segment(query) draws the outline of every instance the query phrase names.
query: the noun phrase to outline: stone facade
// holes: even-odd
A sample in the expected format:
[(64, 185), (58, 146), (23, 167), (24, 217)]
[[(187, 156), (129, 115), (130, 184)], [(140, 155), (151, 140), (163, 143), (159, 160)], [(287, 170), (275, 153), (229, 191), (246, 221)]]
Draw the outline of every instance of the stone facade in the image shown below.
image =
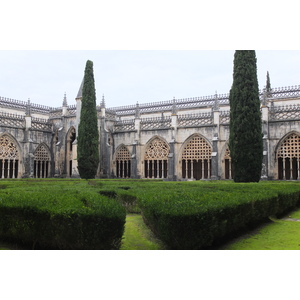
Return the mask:
[[(99, 133), (100, 159), (97, 177), (102, 178), (161, 178), (167, 180), (192, 180), (231, 179), (231, 161), (228, 147), (229, 131), (229, 95), (216, 95), (185, 99), (175, 99), (168, 101), (111, 108), (106, 108), (104, 97), (97, 108)], [(65, 95), (62, 107), (54, 108), (34, 104), (0, 97), (0, 178), (45, 177), (79, 177), (77, 166), (77, 148), (76, 135), (80, 118), (82, 91), (82, 84), (73, 105), (68, 105)], [(260, 92), (263, 127), (264, 153), (262, 172), (262, 179), (300, 180), (300, 86), (293, 87), (276, 88), (270, 93)]]

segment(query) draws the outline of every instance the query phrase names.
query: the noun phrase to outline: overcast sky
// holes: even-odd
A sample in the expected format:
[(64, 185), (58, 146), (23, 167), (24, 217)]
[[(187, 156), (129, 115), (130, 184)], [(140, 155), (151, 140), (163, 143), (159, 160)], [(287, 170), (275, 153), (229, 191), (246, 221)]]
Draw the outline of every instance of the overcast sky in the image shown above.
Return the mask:
[[(60, 107), (64, 96), (66, 92), (69, 105), (75, 104), (75, 99), (84, 74), (85, 64), (88, 59), (93, 61), (97, 101), (99, 105), (103, 94), (105, 96), (106, 106), (111, 107), (168, 100), (175, 98), (184, 98), (213, 95), (216, 91), (220, 94), (228, 93), (232, 83), (233, 62), (234, 50), (217, 50), (213, 51), (203, 50), (180, 51), (172, 50), (153, 51), (139, 50), (132, 51), (126, 50), (95, 50), (91, 51), (77, 50), (70, 51), (64, 50), (56, 51), (0, 50), (0, 96), (25, 101), (30, 98), (31, 102), (54, 107)], [(266, 82), (266, 74), (269, 70), (272, 87), (279, 87), (295, 85), (300, 85), (300, 51), (292, 50), (288, 51), (278, 50), (269, 51), (260, 49), (257, 53), (257, 61), (259, 88), (263, 88)]]

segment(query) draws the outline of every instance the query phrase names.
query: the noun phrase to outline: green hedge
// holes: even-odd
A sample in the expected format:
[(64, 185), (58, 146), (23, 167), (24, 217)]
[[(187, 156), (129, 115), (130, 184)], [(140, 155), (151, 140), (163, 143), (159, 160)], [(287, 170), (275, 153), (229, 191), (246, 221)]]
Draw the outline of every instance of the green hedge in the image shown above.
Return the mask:
[(139, 205), (146, 223), (158, 237), (166, 244), (169, 249), (201, 249), (206, 248), (223, 239), (235, 233), (255, 225), (265, 220), (272, 215), (279, 215), (290, 210), (299, 204), (300, 192), (300, 184), (259, 183), (251, 184), (229, 184), (220, 182), (218, 183), (188, 184), (174, 185), (170, 188), (160, 189), (160, 194), (154, 189), (139, 193)]
[(99, 194), (96, 190), (89, 190), (88, 188), (60, 185), (39, 185), (32, 186), (29, 181), (27, 185), (23, 183), (19, 186), (9, 186), (0, 190), (0, 238), (25, 244), (37, 249), (119, 249), (121, 244), (126, 215), (125, 210), (119, 202), (108, 198)]

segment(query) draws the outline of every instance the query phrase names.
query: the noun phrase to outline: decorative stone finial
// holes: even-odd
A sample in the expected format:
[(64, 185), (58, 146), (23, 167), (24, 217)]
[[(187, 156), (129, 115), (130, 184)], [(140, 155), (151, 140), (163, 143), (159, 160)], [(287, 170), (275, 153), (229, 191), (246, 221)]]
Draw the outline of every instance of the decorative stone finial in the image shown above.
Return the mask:
[(140, 118), (140, 111), (139, 104), (137, 101), (135, 112), (135, 118)]
[(214, 111), (218, 111), (219, 109), (219, 104), (217, 91), (215, 91), (215, 96), (213, 108)]
[(27, 116), (31, 116), (31, 109), (30, 98), (28, 98), (28, 101), (26, 107), (25, 115)]
[(64, 94), (63, 105), (63, 107), (67, 107), (68, 105), (67, 104), (66, 91)]
[(176, 115), (177, 113), (177, 109), (175, 97), (173, 97), (172, 111), (172, 115)]
[(100, 106), (100, 108), (105, 108), (106, 107), (105, 104), (104, 94), (103, 93), (102, 100)]

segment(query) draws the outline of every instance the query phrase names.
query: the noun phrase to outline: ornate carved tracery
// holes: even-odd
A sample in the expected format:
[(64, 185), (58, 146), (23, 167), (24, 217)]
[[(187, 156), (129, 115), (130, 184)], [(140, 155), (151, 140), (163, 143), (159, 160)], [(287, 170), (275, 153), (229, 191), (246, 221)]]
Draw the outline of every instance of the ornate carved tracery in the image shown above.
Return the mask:
[(281, 144), (277, 152), (278, 168), (278, 179), (288, 180), (291, 179), (300, 179), (300, 135), (293, 133), (287, 137)]
[(34, 177), (37, 178), (47, 178), (49, 174), (50, 156), (49, 151), (45, 145), (44, 144), (40, 144), (37, 148), (34, 154)]
[(0, 137), (0, 178), (17, 178), (18, 173), (19, 161), (19, 152), (14, 142), (9, 136), (5, 135), (4, 135)]
[(190, 139), (183, 151), (181, 159), (182, 159), (182, 174), (183, 178), (190, 179), (195, 179), (197, 180), (202, 179), (206, 179), (210, 178), (211, 174), (211, 162), (212, 148), (205, 139), (197, 135)]
[(130, 154), (127, 148), (123, 145), (118, 151), (116, 157), (116, 176), (119, 178), (130, 178), (131, 160)]
[(159, 138), (154, 138), (148, 145), (146, 149), (144, 158), (145, 170), (145, 177), (148, 178), (167, 178), (168, 164), (169, 148), (168, 144), (161, 139)]

